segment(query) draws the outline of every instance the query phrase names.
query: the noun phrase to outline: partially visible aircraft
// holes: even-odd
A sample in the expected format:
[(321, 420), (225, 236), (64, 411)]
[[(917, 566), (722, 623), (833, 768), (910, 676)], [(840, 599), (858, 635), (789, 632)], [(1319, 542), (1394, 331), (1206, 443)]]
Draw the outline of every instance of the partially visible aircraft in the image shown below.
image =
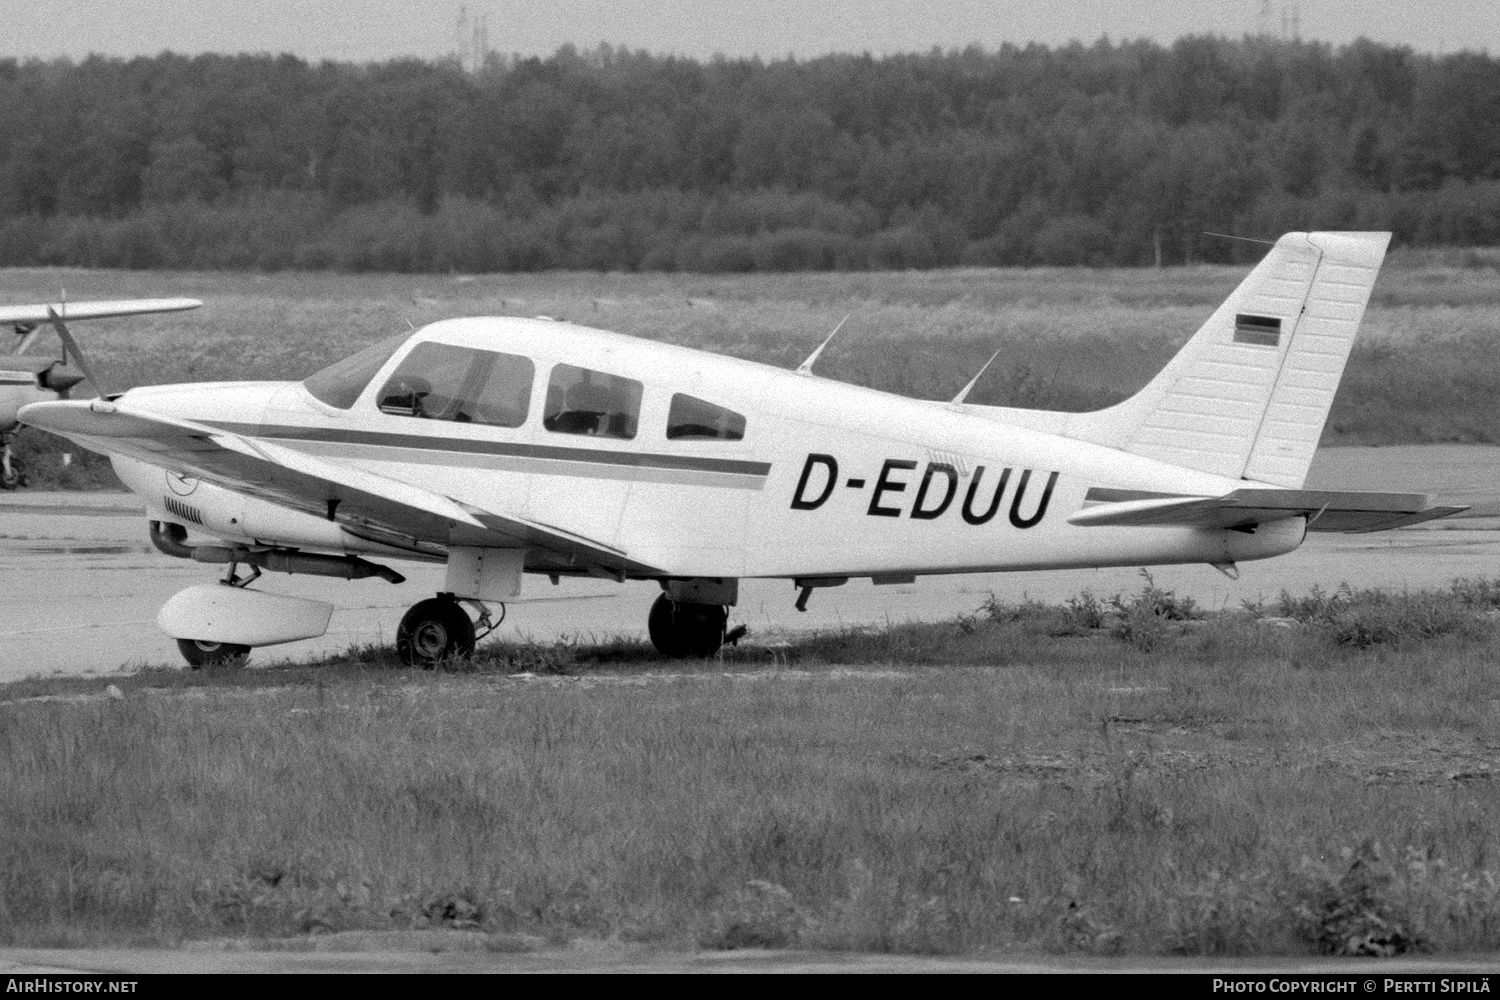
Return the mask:
[[(89, 377), (83, 368), (82, 356), (64, 327), (60, 330), (64, 344), (61, 358), (51, 358), (27, 353), (53, 314), (61, 320), (93, 319), (187, 310), (201, 306), (201, 301), (190, 299), (137, 299), (132, 300), (23, 305), (0, 305), (0, 326), (12, 326), (19, 339), (13, 354), (0, 354), (0, 489), (12, 489), (24, 484), (24, 475), (16, 468), (13, 453), (14, 436), (19, 428), (17, 413), (20, 407), (34, 402), (68, 398), (71, 389)], [(73, 352), (73, 364), (69, 363), (69, 348)]]
[(22, 408), (21, 419), (110, 456), (122, 481), (145, 501), (154, 543), (169, 555), (228, 566), (221, 586), (190, 587), (167, 602), (157, 621), (194, 666), (219, 662), (260, 646), (324, 634), (333, 605), (251, 589), (262, 570), (403, 580), (382, 558), (446, 562), (444, 591), (413, 604), (396, 630), (399, 653), (413, 664), (466, 655), (492, 623), (488, 607), (517, 597), (524, 573), (657, 580), (663, 590), (647, 617), (652, 642), (666, 656), (706, 656), (720, 648), (741, 577), (788, 578), (800, 610), (814, 591), (860, 577), (903, 584), (921, 575), (1206, 562), (1233, 576), (1238, 563), (1293, 552), (1309, 531), (1375, 531), (1457, 513), (1420, 494), (1305, 491), (1303, 483), (1390, 237), (1387, 233), (1286, 234), (1152, 382), (1124, 403), (1093, 413), (1057, 413), (970, 404), (916, 400), (812, 376), (812, 360), (793, 371), (540, 318), (449, 319), (378, 343), (299, 382), (247, 382), (143, 387), (101, 400), (39, 402)]

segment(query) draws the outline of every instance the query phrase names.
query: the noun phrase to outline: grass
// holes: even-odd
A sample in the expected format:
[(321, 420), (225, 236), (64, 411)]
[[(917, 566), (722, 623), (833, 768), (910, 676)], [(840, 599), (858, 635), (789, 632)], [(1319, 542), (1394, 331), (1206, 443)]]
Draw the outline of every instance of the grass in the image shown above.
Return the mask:
[[(456, 315), (546, 315), (793, 368), (847, 314), (851, 320), (820, 361), (819, 371), (832, 377), (923, 398), (950, 398), (998, 347), (1003, 352), (970, 396), (973, 402), (1077, 410), (1107, 406), (1143, 386), (1245, 275), (1244, 267), (1202, 266), (1164, 269), (999, 269), (729, 276), (570, 273), (443, 276), (92, 271), (79, 269), (5, 269), (0, 275), (6, 301), (54, 300), (63, 288), (71, 299), (175, 294), (205, 299), (205, 309), (191, 314), (80, 324), (75, 331), (108, 388), (190, 381), (300, 378), (400, 329)], [(1500, 315), (1500, 271), (1493, 253), (1394, 253), (1382, 274), (1324, 437), (1324, 445), (1500, 441), (1500, 360), (1488, 345)], [(63, 442), (34, 435), (29, 467), (37, 486), (114, 485), (102, 464), (62, 469)]]
[[(1101, 954), (1389, 954), (1493, 949), (1500, 937), (1500, 804), (1494, 776), (1500, 677), (1492, 658), (1499, 582), (1462, 580), (1444, 592), (1286, 595), (1261, 607), (1206, 615), (1148, 580), (1139, 593), (1010, 606), (997, 600), (952, 622), (817, 634), (780, 647), (739, 647), (712, 661), (663, 663), (635, 642), (487, 645), (479, 659), (431, 673), (397, 669), (391, 650), (369, 647), (320, 665), (23, 682), (0, 693), (0, 942), (29, 945), (170, 944), (207, 937), (277, 939), (353, 929), (435, 928), (482, 933), (496, 948), (603, 939), (662, 947), (790, 946), (831, 950), (967, 953), (1014, 949)], [(1150, 643), (1137, 641), (1147, 615), (1157, 623)], [(1362, 621), (1357, 643), (1340, 630)]]

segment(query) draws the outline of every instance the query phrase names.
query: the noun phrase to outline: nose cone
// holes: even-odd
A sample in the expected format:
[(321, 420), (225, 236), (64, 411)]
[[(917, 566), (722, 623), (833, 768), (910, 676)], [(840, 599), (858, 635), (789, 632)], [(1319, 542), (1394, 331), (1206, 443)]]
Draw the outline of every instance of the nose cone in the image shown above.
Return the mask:
[(39, 380), (41, 387), (63, 394), (85, 379), (84, 374), (77, 369), (59, 363), (41, 373)]

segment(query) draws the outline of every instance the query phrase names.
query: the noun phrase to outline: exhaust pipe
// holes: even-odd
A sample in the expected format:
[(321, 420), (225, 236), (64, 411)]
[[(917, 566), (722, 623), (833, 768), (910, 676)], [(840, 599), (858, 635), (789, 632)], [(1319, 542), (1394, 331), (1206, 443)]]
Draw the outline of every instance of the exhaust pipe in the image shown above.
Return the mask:
[(359, 579), (377, 576), (393, 584), (403, 583), (406, 578), (389, 567), (371, 562), (351, 555), (340, 557), (328, 555), (272, 550), (271, 551), (250, 553), (246, 562), (274, 572), (328, 576), (346, 579)]
[(152, 520), (148, 522), (149, 535), (152, 543), (159, 551), (176, 558), (189, 559), (193, 558), (193, 547), (186, 544), (187, 533), (185, 527), (177, 523)]
[(281, 550), (256, 551), (244, 548), (213, 545), (186, 545), (187, 529), (176, 523), (150, 521), (150, 539), (157, 549), (168, 555), (209, 564), (241, 563), (274, 572), (326, 576), (351, 580), (377, 576), (393, 584), (404, 583), (405, 577), (391, 568), (350, 555), (337, 556)]

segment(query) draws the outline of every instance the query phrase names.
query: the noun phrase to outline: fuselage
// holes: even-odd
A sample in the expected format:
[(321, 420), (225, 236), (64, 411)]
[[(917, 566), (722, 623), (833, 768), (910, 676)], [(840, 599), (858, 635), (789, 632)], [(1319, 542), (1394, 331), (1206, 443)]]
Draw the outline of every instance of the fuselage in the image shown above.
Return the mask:
[[(448, 320), (420, 330), (390, 356), (347, 407), (325, 403), (301, 382), (196, 384), (133, 389), (120, 400), (135, 410), (199, 422), (397, 479), (483, 510), (525, 518), (627, 553), (635, 560), (681, 577), (856, 577), (1193, 562), (1228, 563), (1283, 554), (1302, 542), (1304, 524), (1299, 517), (1248, 532), (1184, 528), (1083, 528), (1066, 523), (1093, 490), (1218, 495), (1243, 484), (1116, 450), (995, 422), (942, 403), (915, 400), (736, 359), (552, 321), (494, 318)], [(532, 362), (526, 406), (499, 423), (392, 410), (392, 379), (422, 344), (496, 353)], [(638, 384), (631, 426), (558, 429), (557, 372), (582, 369)], [(200, 527), (223, 537), (312, 548), (391, 552), (389, 544), (367, 543), (307, 514), (284, 518), (242, 513), (238, 518), (200, 516)], [(150, 506), (172, 520), (192, 520), (193, 502), (178, 479), (134, 459), (115, 459), (122, 477)], [(701, 411), (737, 418), (736, 437), (682, 431), (683, 396)], [(428, 539), (427, 556), (445, 540)]]

